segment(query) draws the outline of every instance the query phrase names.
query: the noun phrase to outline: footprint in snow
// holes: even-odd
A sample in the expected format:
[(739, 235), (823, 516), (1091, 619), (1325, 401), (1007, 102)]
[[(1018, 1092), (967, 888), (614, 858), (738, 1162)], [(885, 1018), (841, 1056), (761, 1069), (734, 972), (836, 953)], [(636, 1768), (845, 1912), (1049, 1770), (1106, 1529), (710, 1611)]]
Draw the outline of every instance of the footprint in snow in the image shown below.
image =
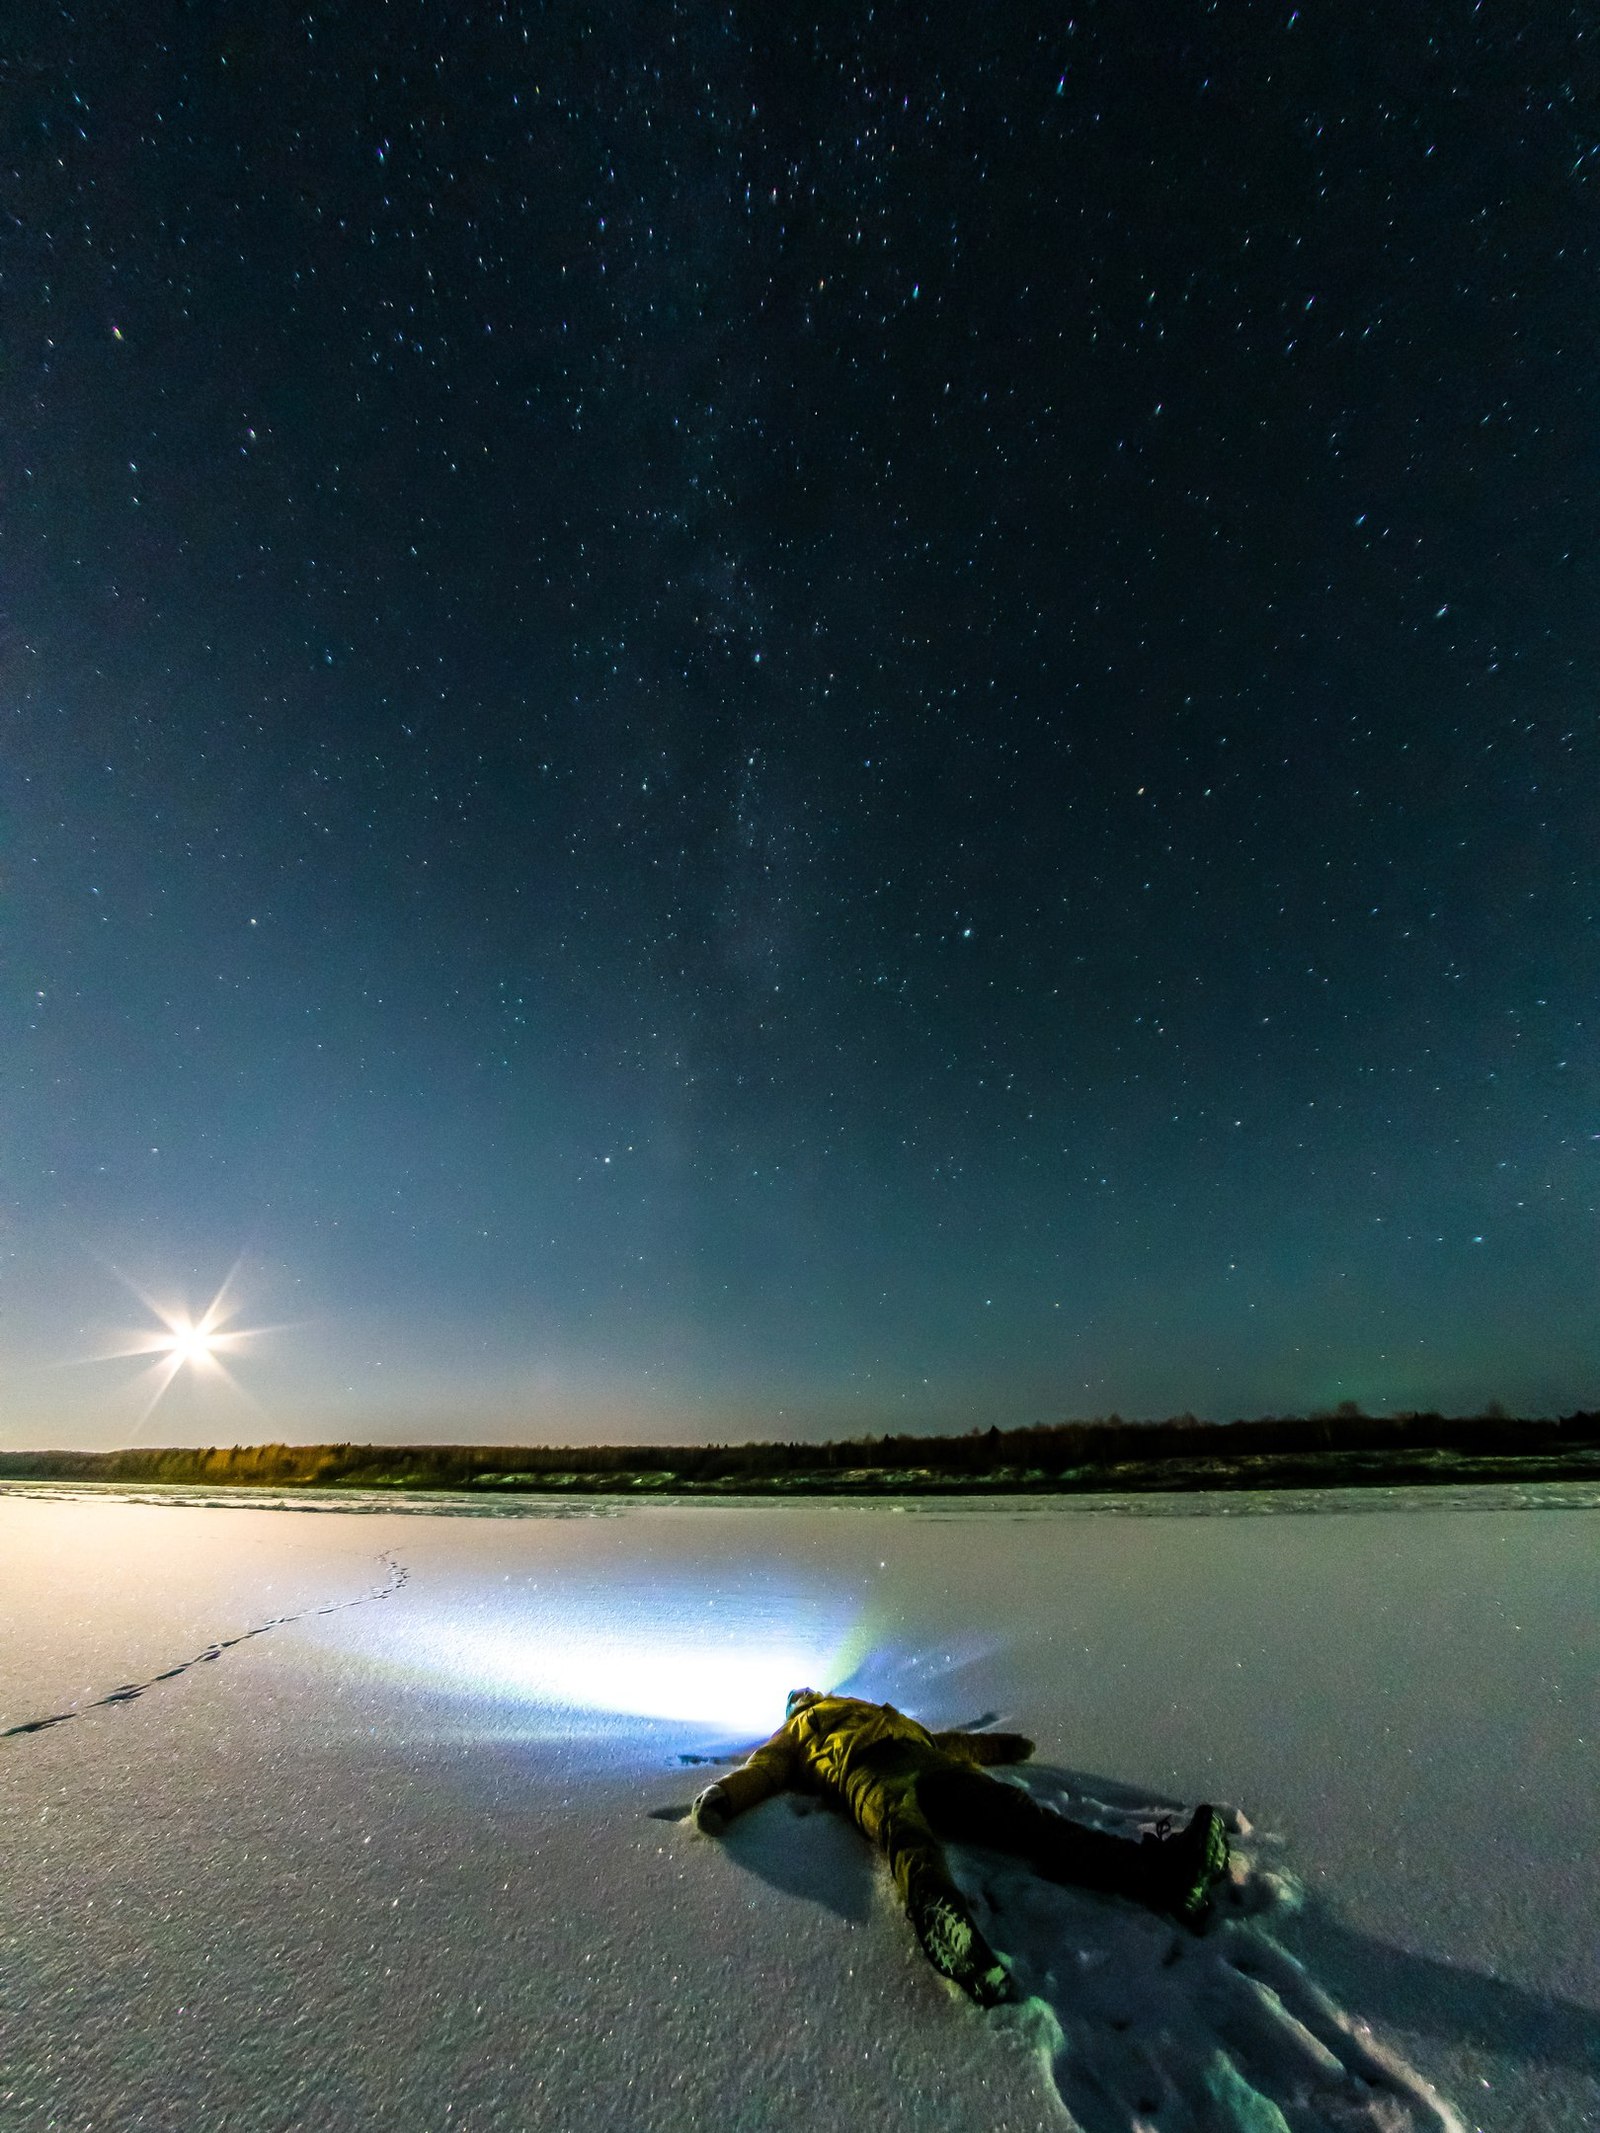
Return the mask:
[(131, 1703), (157, 1684), (175, 1679), (193, 1668), (218, 1659), (226, 1651), (273, 1628), (311, 1617), (329, 1614), (390, 1597), (409, 1581), (409, 1572), (385, 1551), (378, 1557), (390, 1574), (386, 1583), (353, 1599), (287, 1616), (275, 1617), (233, 1638), (214, 1643), (191, 1658), (152, 1676), (148, 1682), (126, 1684), (88, 1703), (42, 1718), (0, 1729), (0, 1740), (33, 1734), (70, 1722), (87, 1711)]

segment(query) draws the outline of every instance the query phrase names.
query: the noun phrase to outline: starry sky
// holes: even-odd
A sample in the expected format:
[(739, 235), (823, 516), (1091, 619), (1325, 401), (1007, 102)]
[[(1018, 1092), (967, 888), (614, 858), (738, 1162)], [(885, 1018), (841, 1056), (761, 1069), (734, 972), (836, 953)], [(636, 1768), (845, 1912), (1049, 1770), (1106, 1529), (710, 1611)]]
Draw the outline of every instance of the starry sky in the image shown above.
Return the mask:
[[(811, 1436), (1122, 1415), (1596, 1404), (1600, 771), (1600, 134), (1592, 11), (1527, 5), (750, 6), (623, 0), (144, 10), (40, 3), (8, 27), (4, 87), (0, 1032), (0, 1441), (13, 1444), (406, 1438), (499, 1441)], [(105, 1359), (231, 1282), (228, 1376), (183, 1368), (152, 1413), (144, 1361)]]

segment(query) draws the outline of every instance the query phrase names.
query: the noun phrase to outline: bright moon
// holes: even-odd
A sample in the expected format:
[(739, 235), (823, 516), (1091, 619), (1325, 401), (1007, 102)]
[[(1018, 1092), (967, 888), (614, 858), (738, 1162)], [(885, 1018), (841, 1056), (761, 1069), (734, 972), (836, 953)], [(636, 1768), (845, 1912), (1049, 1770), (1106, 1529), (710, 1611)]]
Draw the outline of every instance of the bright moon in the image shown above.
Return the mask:
[(200, 1365), (210, 1360), (217, 1348), (227, 1338), (200, 1326), (180, 1322), (173, 1325), (169, 1334), (160, 1340), (159, 1346), (173, 1356), (176, 1364)]
[(141, 1379), (143, 1397), (140, 1428), (185, 1369), (198, 1378), (212, 1379), (235, 1394), (242, 1394), (223, 1357), (236, 1349), (247, 1347), (268, 1328), (230, 1326), (236, 1307), (229, 1301), (232, 1274), (198, 1317), (185, 1308), (171, 1308), (147, 1295), (132, 1282), (126, 1282), (159, 1322), (159, 1326), (130, 1336), (130, 1343), (92, 1361), (138, 1356), (154, 1359)]

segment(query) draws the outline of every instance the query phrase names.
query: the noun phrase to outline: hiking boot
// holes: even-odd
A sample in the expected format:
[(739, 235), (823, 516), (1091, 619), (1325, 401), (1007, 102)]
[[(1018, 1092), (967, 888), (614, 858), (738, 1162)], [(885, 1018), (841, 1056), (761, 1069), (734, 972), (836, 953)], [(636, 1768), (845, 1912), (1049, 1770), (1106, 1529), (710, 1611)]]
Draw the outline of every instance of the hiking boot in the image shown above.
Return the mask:
[(912, 1927), (927, 1959), (940, 1974), (955, 1983), (980, 2007), (989, 2008), (1014, 2000), (1017, 1992), (1008, 1971), (965, 1912), (942, 1896), (914, 1901), (910, 1911)]
[(1171, 1834), (1164, 1824), (1142, 1840), (1147, 1857), (1147, 1901), (1153, 1908), (1166, 1911), (1197, 1932), (1210, 1914), (1212, 1888), (1227, 1874), (1230, 1852), (1222, 1815), (1216, 1807), (1202, 1803), (1182, 1831)]

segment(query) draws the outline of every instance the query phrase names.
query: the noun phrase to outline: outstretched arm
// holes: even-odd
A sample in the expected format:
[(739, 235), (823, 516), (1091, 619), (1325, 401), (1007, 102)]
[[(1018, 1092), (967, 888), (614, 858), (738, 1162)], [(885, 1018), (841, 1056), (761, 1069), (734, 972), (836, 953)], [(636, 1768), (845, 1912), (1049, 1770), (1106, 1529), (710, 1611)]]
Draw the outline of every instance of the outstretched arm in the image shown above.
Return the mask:
[(709, 1835), (719, 1835), (731, 1819), (792, 1784), (797, 1774), (796, 1751), (786, 1729), (782, 1729), (749, 1757), (745, 1763), (703, 1791), (693, 1803), (692, 1816), (697, 1828)]
[(982, 1766), (1021, 1762), (1032, 1756), (1035, 1746), (1033, 1741), (1017, 1733), (949, 1731), (933, 1734), (934, 1742), (945, 1754), (959, 1760)]

